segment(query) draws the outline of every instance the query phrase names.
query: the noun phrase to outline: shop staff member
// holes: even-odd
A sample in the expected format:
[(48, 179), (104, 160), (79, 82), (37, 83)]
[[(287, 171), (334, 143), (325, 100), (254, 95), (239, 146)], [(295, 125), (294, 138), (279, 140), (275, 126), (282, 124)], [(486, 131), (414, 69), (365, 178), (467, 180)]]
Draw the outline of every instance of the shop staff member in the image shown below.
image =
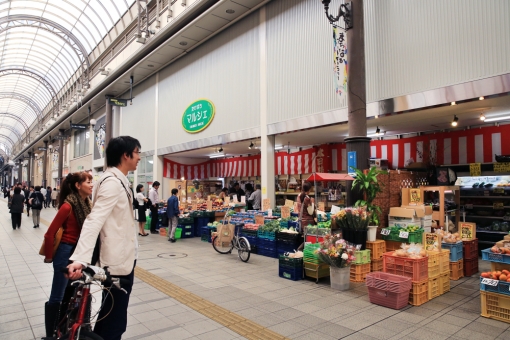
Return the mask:
[(112, 276), (119, 277), (129, 282), (122, 285), (127, 293), (115, 288), (103, 290), (102, 300), (103, 304), (98, 316), (98, 321), (94, 328), (94, 333), (107, 340), (120, 340), (126, 329), (127, 321), (127, 310), (134, 277), (134, 268), (138, 254), (137, 227), (134, 223), (132, 204), (133, 200), (127, 177), (128, 172), (136, 170), (140, 157), (140, 144), (138, 140), (128, 136), (121, 136), (110, 140), (106, 149), (106, 162), (108, 167), (95, 186), (93, 191), (93, 206), (91, 211), (84, 222), (76, 248), (69, 260), (74, 262), (68, 265), (68, 274), (70, 279), (75, 280), (81, 278), (83, 268), (90, 264), (98, 236), (100, 236), (99, 263), (101, 267), (108, 266)]
[(240, 202), (241, 202), (241, 196), (245, 196), (245, 193), (243, 189), (241, 189), (239, 183), (235, 183), (234, 187), (235, 193), (237, 196), (237, 201)]
[(155, 181), (152, 186), (151, 190), (149, 192), (149, 199), (151, 203), (150, 208), (151, 213), (152, 213), (151, 220), (151, 224), (150, 231), (151, 229), (151, 234), (157, 234), (156, 228), (158, 220), (158, 206), (159, 198), (158, 191), (160, 184), (158, 181)]
[(256, 189), (250, 196), (248, 200), (251, 203), (254, 210), (260, 210), (261, 208), (261, 185), (257, 183), (255, 187)]
[(179, 201), (177, 195), (178, 189), (174, 188), (171, 192), (172, 196), (168, 199), (167, 204), (167, 208), (166, 212), (169, 222), (169, 236), (168, 241), (175, 242), (175, 232), (178, 222), (178, 217), (180, 212), (179, 209)]

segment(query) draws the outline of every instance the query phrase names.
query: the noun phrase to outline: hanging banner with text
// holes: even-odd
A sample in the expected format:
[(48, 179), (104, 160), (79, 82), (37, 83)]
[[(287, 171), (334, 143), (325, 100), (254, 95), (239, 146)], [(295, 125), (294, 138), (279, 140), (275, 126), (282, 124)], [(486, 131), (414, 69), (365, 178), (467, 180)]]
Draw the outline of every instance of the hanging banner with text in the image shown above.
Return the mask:
[(341, 97), (346, 94), (347, 90), (348, 69), (347, 54), (347, 40), (346, 42), (347, 35), (345, 31), (341, 28), (333, 25), (334, 55), (334, 81), (335, 91), (338, 96)]

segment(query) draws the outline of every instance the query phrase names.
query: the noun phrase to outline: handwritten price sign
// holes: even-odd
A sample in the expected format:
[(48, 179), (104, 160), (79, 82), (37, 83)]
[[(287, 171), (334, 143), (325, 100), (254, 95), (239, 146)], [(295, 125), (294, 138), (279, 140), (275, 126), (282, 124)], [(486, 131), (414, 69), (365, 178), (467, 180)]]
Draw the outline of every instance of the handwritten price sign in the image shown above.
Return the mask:
[(400, 231), (399, 236), (401, 238), (408, 238), (409, 236), (409, 232)]
[(290, 216), (290, 208), (287, 206), (282, 206), (281, 209), (281, 217), (284, 218), (289, 218)]
[(381, 228), (381, 235), (385, 235), (386, 236), (390, 234), (390, 230), (388, 229), (383, 228), (382, 230)]
[(255, 215), (255, 224), (263, 225), (264, 223), (264, 216), (262, 215)]
[(499, 280), (490, 279), (486, 278), (483, 278), (481, 283), (484, 284), (492, 286), (497, 286), (499, 284)]

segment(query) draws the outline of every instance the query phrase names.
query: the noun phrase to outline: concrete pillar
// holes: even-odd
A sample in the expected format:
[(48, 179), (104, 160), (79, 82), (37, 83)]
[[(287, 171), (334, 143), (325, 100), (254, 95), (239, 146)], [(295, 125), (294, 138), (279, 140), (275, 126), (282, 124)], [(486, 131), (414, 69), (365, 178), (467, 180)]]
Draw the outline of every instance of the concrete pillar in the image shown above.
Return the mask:
[[(110, 140), (112, 137), (113, 126), (112, 111), (112, 106), (109, 102), (108, 98), (110, 97), (106, 95), (106, 118), (106, 123), (105, 121), (106, 126), (105, 137), (105, 149), (108, 144)], [(105, 154), (104, 161), (104, 170), (106, 170), (107, 166), (106, 160), (106, 156)]]
[(32, 152), (28, 152), (28, 156), (27, 173), (27, 185), (29, 188), (32, 184), (32, 177), (31, 179), (32, 173), (31, 169), (32, 163)]
[[(64, 145), (64, 141), (61, 137), (58, 142), (58, 148), (59, 146), (58, 155), (58, 159), (57, 180), (57, 185), (60, 189), (61, 182), (62, 184), (63, 172), (63, 163)], [(65, 136), (64, 135), (64, 131), (66, 130), (60, 129), (59, 132), (59, 136)]]
[(48, 141), (46, 140), (45, 139), (44, 144), (43, 158), (42, 173), (42, 187), (47, 187), (47, 169), (48, 153), (47, 155)]
[(19, 162), (18, 169), (18, 182), (22, 183), (22, 175), (23, 157), (22, 157), (17, 161)]

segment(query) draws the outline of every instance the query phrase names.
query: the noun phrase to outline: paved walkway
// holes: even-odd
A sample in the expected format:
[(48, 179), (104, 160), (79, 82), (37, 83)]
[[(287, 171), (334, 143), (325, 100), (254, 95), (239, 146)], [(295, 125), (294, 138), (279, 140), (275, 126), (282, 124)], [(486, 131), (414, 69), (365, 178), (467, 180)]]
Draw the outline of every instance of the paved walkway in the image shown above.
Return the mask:
[[(509, 324), (480, 317), (479, 278), (475, 276), (451, 282), (451, 291), (419, 307), (410, 306), (398, 311), (370, 304), (365, 286), (361, 284), (352, 285), (352, 289), (346, 292), (331, 291), (327, 278), (317, 284), (312, 280), (290, 281), (278, 277), (278, 264), (276, 259), (253, 255), (248, 263), (243, 263), (234, 255), (221, 255), (216, 253), (209, 243), (202, 242), (197, 238), (181, 240), (172, 244), (158, 234), (140, 238), (141, 251), (128, 313), (128, 328), (122, 339), (285, 339), (427, 339), (510, 339)], [(5, 200), (0, 199), (0, 339), (38, 339), (44, 335), (44, 303), (49, 297), (53, 268), (37, 254), (48, 224), (56, 213), (55, 209), (43, 209), (41, 228), (33, 229), (32, 219), (23, 215), (21, 230), (13, 231)], [(98, 309), (100, 292), (96, 292), (94, 308)], [(480, 260), (481, 269), (488, 268), (487, 264)]]

